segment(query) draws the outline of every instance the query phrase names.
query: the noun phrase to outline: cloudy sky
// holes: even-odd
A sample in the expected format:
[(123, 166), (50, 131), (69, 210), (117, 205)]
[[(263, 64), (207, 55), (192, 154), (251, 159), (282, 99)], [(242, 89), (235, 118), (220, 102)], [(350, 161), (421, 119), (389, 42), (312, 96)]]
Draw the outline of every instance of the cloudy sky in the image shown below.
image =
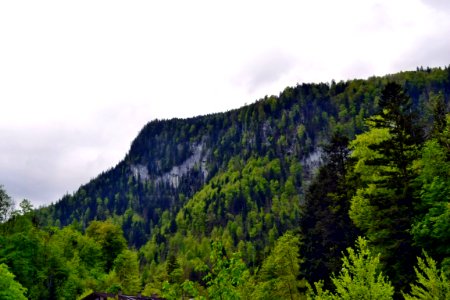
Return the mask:
[(305, 82), (326, 82), (379, 75), (405, 70), (413, 70), (418, 66), (446, 66), (450, 64), (450, 1), (443, 0), (295, 1), (242, 1), (169, 1), (19, 1), (0, 1), (0, 182), (17, 202), (26, 197), (36, 206), (55, 202), (66, 192), (71, 193), (98, 173), (115, 165), (124, 157), (134, 137), (147, 122), (156, 118), (187, 117), (237, 108), (267, 95), (277, 94), (286, 87)]

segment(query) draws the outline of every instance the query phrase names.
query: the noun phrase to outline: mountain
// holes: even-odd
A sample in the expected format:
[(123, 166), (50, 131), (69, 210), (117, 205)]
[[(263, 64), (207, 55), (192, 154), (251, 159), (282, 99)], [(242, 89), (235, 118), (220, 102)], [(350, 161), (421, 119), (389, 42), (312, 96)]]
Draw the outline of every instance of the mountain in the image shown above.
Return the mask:
[[(450, 266), (448, 207), (450, 177), (447, 173), (450, 133), (446, 119), (450, 96), (450, 67), (420, 69), (361, 80), (299, 85), (287, 88), (277, 96), (267, 96), (252, 104), (231, 111), (186, 119), (154, 120), (145, 125), (133, 142), (125, 158), (114, 167), (82, 186), (73, 195), (66, 195), (53, 205), (36, 210), (32, 222), (40, 228), (45, 228), (43, 247), (55, 235), (59, 246), (81, 248), (77, 255), (66, 249), (69, 258), (74, 260), (85, 251), (82, 245), (97, 242), (102, 248), (87, 253), (103, 253), (102, 272), (109, 275), (78, 275), (77, 288), (81, 291), (87, 287), (117, 289), (112, 280), (118, 264), (125, 260), (139, 273), (141, 286), (145, 286), (145, 293), (186, 294), (214, 295), (219, 279), (230, 284), (229, 290), (233, 291), (244, 283), (235, 278), (248, 278), (238, 297), (284, 298), (286, 291), (297, 293), (301, 288), (306, 289), (304, 279), (310, 282), (324, 280), (324, 288), (332, 289), (330, 274), (342, 271), (341, 253), (363, 234), (369, 239), (370, 250), (382, 256), (366, 263), (383, 265), (383, 271), (393, 282), (398, 298), (413, 280), (415, 259), (424, 249), (444, 266)], [(349, 254), (352, 260), (369, 259), (367, 240), (359, 238), (357, 244), (361, 257)], [(138, 250), (138, 254), (127, 251), (119, 227), (130, 247)], [(130, 290), (139, 291), (138, 279), (134, 277)], [(296, 268), (289, 270), (281, 263), (287, 259)], [(85, 268), (90, 268), (92, 254), (86, 254)], [(68, 239), (85, 233), (87, 237)], [(393, 289), (385, 287), (389, 295)], [(19, 278), (30, 278), (26, 273)]]
[[(119, 219), (130, 245), (140, 247), (158, 231), (165, 219), (169, 218), (173, 223), (180, 210), (184, 211), (200, 198), (208, 202), (205, 211), (211, 210), (211, 216), (201, 228), (208, 235), (216, 224), (224, 226), (238, 214), (244, 214), (254, 208), (273, 211), (274, 198), (293, 204), (289, 208), (291, 221), (287, 221), (284, 215), (275, 218), (277, 223), (284, 224), (278, 231), (282, 232), (298, 222), (298, 206), (304, 194), (304, 187), (320, 161), (321, 145), (328, 141), (333, 132), (339, 131), (350, 138), (363, 131), (365, 118), (373, 114), (377, 109), (382, 87), (389, 81), (401, 82), (415, 107), (424, 112), (431, 94), (442, 92), (448, 100), (450, 75), (449, 68), (420, 70), (367, 79), (315, 84), (303, 84), (287, 88), (277, 96), (266, 97), (254, 103), (232, 111), (185, 119), (157, 120), (149, 122), (134, 140), (127, 155), (118, 165), (82, 186), (72, 195), (66, 195), (56, 203), (40, 211), (44, 223), (65, 226), (77, 220), (85, 228), (91, 220), (103, 220), (111, 217)], [(176, 224), (172, 224), (169, 229), (175, 233)], [(224, 191), (226, 186), (231, 191)]]

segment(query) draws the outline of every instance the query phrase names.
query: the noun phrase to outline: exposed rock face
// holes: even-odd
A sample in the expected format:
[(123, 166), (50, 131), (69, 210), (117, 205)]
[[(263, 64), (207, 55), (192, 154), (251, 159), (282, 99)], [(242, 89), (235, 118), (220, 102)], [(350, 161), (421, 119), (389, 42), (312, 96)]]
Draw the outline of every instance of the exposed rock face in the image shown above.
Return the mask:
[(206, 167), (206, 155), (202, 157), (204, 145), (200, 143), (201, 144), (193, 145), (192, 148), (193, 154), (180, 165), (174, 167), (168, 172), (157, 178), (155, 181), (156, 185), (159, 181), (168, 182), (172, 187), (177, 188), (179, 185), (180, 178), (185, 175), (190, 171), (196, 166), (199, 166), (205, 180), (208, 174)]
[(266, 146), (270, 146), (270, 143), (269, 138), (272, 137), (273, 133), (273, 131), (271, 127), (269, 122), (267, 121), (266, 120), (263, 124), (262, 129), (263, 142)]
[(320, 166), (322, 164), (322, 160), (323, 150), (319, 147), (312, 152), (307, 156), (302, 159), (301, 162), (303, 167), (304, 179), (308, 182), (311, 180), (315, 172)]
[(143, 181), (148, 180), (150, 179), (147, 167), (143, 165), (137, 164), (139, 165), (131, 165), (130, 168), (133, 175), (136, 179), (139, 179)]
[[(207, 180), (208, 172), (206, 164), (209, 152), (208, 150), (204, 151), (205, 145), (202, 143), (191, 145), (192, 155), (188, 158), (181, 164), (173, 167), (170, 171), (159, 176), (154, 179), (155, 184), (162, 183), (160, 182), (168, 183), (174, 188), (178, 188), (180, 182), (180, 178), (185, 175), (189, 173), (194, 167), (198, 167), (201, 172), (203, 176), (203, 180)], [(150, 180), (151, 179), (150, 175), (146, 166), (138, 164), (139, 165), (131, 165), (130, 168), (132, 173), (135, 178), (144, 181)]]

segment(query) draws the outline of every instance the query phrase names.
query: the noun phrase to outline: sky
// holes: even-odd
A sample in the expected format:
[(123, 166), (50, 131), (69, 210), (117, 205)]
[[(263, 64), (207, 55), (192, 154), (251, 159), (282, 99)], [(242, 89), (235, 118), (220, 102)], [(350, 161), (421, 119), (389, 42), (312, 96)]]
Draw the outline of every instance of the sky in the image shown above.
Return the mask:
[(253, 102), (267, 95), (277, 95), (286, 87), (305, 82), (326, 82), (388, 74), (404, 70), (414, 70), (419, 66), (450, 66), (450, 0), (340, 0), (290, 1), (284, 0), (168, 1), (23, 1), (0, 1), (0, 183), (17, 203), (27, 198), (37, 207), (55, 202), (67, 193), (71, 193), (100, 173), (116, 165), (126, 154), (132, 141), (146, 123), (154, 119), (183, 118), (230, 110)]

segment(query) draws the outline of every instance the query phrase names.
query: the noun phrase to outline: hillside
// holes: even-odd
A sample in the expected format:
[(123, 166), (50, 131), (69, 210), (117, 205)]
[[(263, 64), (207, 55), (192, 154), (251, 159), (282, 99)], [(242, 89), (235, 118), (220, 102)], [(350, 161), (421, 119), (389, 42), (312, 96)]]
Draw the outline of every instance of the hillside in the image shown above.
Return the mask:
[[(377, 109), (382, 87), (387, 81), (392, 80), (402, 83), (416, 108), (425, 113), (430, 94), (442, 92), (448, 100), (449, 88), (449, 70), (446, 68), (402, 73), (380, 77), (327, 84), (304, 84), (286, 88), (279, 96), (266, 97), (253, 104), (228, 112), (186, 119), (156, 120), (148, 123), (132, 143), (128, 154), (117, 166), (101, 174), (72, 195), (67, 195), (43, 212), (47, 217), (47, 223), (65, 226), (76, 220), (85, 228), (91, 220), (103, 220), (110, 217), (118, 217), (130, 245), (140, 246), (151, 237), (155, 227), (161, 228), (162, 217), (165, 212), (172, 221), (180, 210), (192, 198), (203, 194), (223, 176), (228, 183), (227, 175), (233, 172), (241, 172), (246, 168), (253, 171), (255, 162), (263, 169), (276, 163), (277, 174), (258, 174), (267, 181), (275, 179), (281, 187), (291, 183), (291, 191), (285, 196), (297, 204), (304, 193), (304, 183), (311, 179), (311, 171), (317, 164), (321, 154), (320, 146), (328, 141), (333, 132), (339, 131), (351, 139), (364, 130), (364, 119), (373, 114)], [(248, 202), (272, 211), (270, 201), (275, 195), (267, 186), (257, 186), (257, 179), (246, 183), (250, 194), (240, 196), (249, 197)], [(229, 203), (222, 213), (224, 217), (217, 218), (223, 225), (228, 222), (226, 213), (237, 214), (239, 205)], [(276, 194), (280, 197), (284, 191), (277, 188)], [(242, 184), (242, 176), (236, 180)], [(238, 188), (234, 193), (242, 193)]]
[[(361, 80), (299, 85), (287, 88), (277, 96), (266, 97), (254, 103), (232, 111), (186, 119), (154, 120), (145, 125), (133, 142), (125, 158), (114, 167), (82, 186), (73, 195), (66, 195), (54, 204), (36, 211), (31, 222), (38, 228), (51, 228), (50, 241), (54, 233), (60, 243), (72, 243), (62, 237), (72, 230), (74, 248), (80, 247), (82, 238), (104, 241), (102, 231), (122, 230), (128, 246), (139, 251), (130, 253), (127, 259), (139, 261), (139, 283), (146, 293), (195, 293), (214, 295), (214, 280), (226, 275), (225, 282), (231, 282), (230, 291), (243, 286), (235, 277), (247, 278), (246, 297), (268, 297), (269, 290), (282, 299), (283, 291), (306, 291), (305, 281), (325, 280), (325, 288), (331, 288), (330, 273), (342, 270), (341, 252), (353, 245), (357, 236), (366, 235), (373, 253), (380, 253), (385, 272), (393, 282), (398, 294), (412, 281), (414, 259), (424, 248), (436, 261), (450, 263), (446, 214), (445, 204), (448, 199), (446, 184), (449, 176), (445, 170), (439, 176), (434, 159), (443, 166), (448, 164), (449, 152), (445, 152), (447, 124), (445, 118), (450, 97), (450, 67), (404, 72)], [(115, 269), (125, 242), (118, 238), (118, 248), (101, 265), (105, 274)], [(292, 264), (297, 267), (289, 277), (276, 267), (285, 256), (293, 255)], [(428, 233), (419, 226), (435, 226), (436, 217), (441, 222), (435, 232)], [(97, 286), (112, 288), (111, 281), (105, 277)], [(439, 203), (432, 215), (428, 214), (430, 203)], [(222, 259), (226, 260), (224, 269), (214, 269)], [(359, 249), (363, 252), (366, 241), (358, 240)], [(294, 282), (295, 290), (281, 284)], [(190, 289), (180, 285), (184, 282), (193, 284)], [(9, 261), (3, 256), (0, 250), (0, 263)], [(80, 283), (76, 294), (87, 287)], [(80, 278), (96, 278), (79, 273)], [(88, 287), (96, 287), (93, 280)], [(379, 200), (379, 205), (369, 204)]]

